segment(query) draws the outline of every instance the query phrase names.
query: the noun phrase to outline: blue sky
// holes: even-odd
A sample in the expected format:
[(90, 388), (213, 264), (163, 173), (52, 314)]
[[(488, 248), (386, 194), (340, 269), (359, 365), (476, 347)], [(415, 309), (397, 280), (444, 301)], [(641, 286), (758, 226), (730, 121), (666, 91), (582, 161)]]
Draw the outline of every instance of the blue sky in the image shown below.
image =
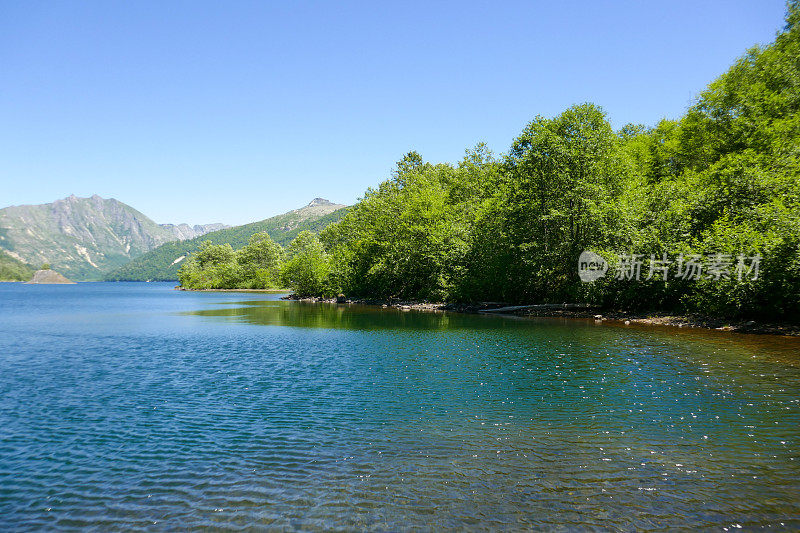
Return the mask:
[(69, 195), (115, 197), (160, 222), (246, 224), (300, 206), (317, 196), (352, 204), (367, 188), (383, 180), (403, 153), (415, 148), (429, 161), (458, 161), (466, 149), (483, 140), (499, 154), (535, 115), (553, 116), (574, 103), (590, 101), (603, 106), (615, 128), (630, 122), (652, 125), (662, 118), (678, 118), (701, 90), (753, 44), (770, 42), (783, 25), (784, 3), (779, 0), (634, 2), (590, 1), (556, 2), (176, 2), (48, 2), (0, 0), (0, 206), (47, 202)]

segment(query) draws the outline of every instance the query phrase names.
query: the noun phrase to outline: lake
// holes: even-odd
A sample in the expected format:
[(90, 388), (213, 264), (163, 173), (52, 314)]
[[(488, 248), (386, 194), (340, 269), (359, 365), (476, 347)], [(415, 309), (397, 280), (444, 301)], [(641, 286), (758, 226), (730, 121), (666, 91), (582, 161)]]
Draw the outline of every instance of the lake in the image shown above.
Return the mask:
[(0, 283), (0, 527), (4, 530), (96, 528), (102, 530), (233, 528), (326, 530), (485, 529), (663, 528), (800, 529), (800, 339), (665, 328), (625, 327), (579, 320), (528, 319), (288, 302), (270, 294), (178, 292), (166, 283), (88, 283), (65, 286), (28, 285)]

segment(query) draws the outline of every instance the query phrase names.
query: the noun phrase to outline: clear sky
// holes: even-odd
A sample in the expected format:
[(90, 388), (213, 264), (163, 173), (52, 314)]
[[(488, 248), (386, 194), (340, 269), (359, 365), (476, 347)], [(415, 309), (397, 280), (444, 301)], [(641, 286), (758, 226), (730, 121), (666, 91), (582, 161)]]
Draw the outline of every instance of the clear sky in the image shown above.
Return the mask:
[(0, 206), (47, 202), (69, 195), (115, 197), (160, 222), (244, 224), (298, 207), (319, 196), (348, 205), (388, 175), (395, 161), (412, 148), (431, 161), (458, 161), (466, 149), (483, 140), (499, 154), (535, 115), (553, 116), (574, 103), (590, 101), (603, 106), (615, 128), (630, 122), (652, 125), (662, 118), (678, 118), (701, 90), (753, 44), (770, 42), (783, 24), (783, 0), (660, 1), (388, 2), (102, 1), (0, 1)]

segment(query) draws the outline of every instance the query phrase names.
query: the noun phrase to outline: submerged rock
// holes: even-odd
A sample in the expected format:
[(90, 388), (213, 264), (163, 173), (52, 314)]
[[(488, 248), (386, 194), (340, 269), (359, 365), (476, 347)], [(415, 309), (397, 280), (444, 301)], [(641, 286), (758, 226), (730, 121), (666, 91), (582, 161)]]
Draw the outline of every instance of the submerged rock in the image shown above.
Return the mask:
[(74, 284), (74, 282), (68, 279), (59, 273), (52, 270), (37, 270), (34, 274), (32, 279), (25, 283), (30, 284)]

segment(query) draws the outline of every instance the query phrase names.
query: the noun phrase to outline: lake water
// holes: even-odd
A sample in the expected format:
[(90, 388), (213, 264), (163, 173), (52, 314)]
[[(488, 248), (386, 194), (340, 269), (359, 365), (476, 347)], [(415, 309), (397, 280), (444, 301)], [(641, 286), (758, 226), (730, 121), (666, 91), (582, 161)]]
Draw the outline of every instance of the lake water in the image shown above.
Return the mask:
[(177, 292), (168, 284), (89, 283), (66, 286), (0, 285), (0, 528), (6, 530), (95, 528), (100, 530), (232, 528), (336, 530), (596, 528), (800, 528), (800, 340), (672, 329), (623, 327), (557, 319), (523, 319), (286, 302), (267, 294)]

